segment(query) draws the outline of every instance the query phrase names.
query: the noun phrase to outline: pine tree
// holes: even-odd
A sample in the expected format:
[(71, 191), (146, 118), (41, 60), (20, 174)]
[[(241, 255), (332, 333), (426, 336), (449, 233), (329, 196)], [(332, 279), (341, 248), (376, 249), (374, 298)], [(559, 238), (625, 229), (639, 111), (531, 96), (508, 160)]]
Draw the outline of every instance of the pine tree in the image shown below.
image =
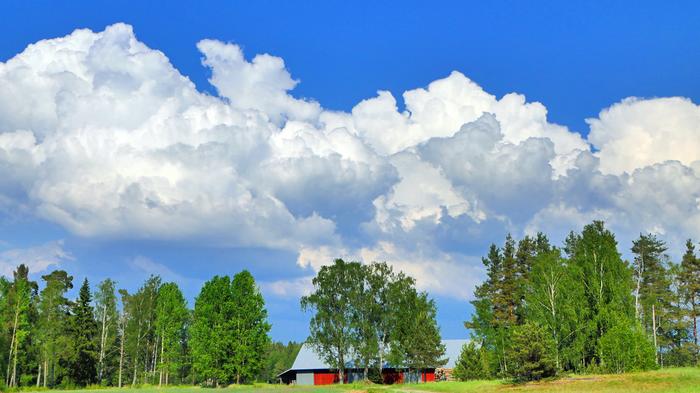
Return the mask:
[(507, 371), (507, 348), (508, 336), (502, 320), (505, 306), (499, 301), (503, 298), (499, 295), (500, 284), (503, 279), (503, 258), (500, 250), (496, 245), (491, 244), (487, 257), (481, 259), (487, 270), (487, 279), (481, 284), (476, 287), (474, 295), (475, 299), (471, 302), (475, 309), (470, 321), (465, 322), (465, 327), (471, 330), (472, 337), (481, 343), (481, 347), (493, 353), (493, 357), (498, 362), (497, 369), (499, 374), (504, 375)]
[(693, 339), (694, 348), (692, 349), (696, 364), (700, 360), (698, 354), (700, 348), (698, 345), (698, 319), (700, 311), (700, 258), (696, 257), (694, 243), (689, 239), (686, 243), (686, 250), (683, 256), (680, 268), (680, 288), (683, 298), (688, 304), (688, 315), (692, 323)]
[(459, 358), (455, 361), (455, 367), (452, 374), (453, 378), (462, 381), (484, 379), (489, 379), (489, 365), (483, 363), (483, 353), (481, 349), (476, 346), (472, 341), (470, 343), (463, 345)]
[(54, 385), (57, 379), (56, 370), (58, 363), (66, 360), (67, 336), (66, 338), (70, 302), (65, 297), (65, 293), (73, 287), (72, 281), (73, 277), (68, 275), (65, 271), (60, 270), (41, 277), (47, 283), (40, 294), (39, 309), (39, 321), (38, 332), (41, 344), (41, 361), (39, 367), (43, 374), (43, 385), (41, 379), (42, 375), (40, 371), (37, 384), (45, 387)]
[(513, 363), (511, 374), (515, 381), (527, 381), (538, 380), (555, 376), (557, 372), (556, 364), (552, 351), (554, 344), (550, 336), (546, 334), (541, 327), (531, 322), (513, 328), (512, 337), (513, 344), (511, 356)]
[(668, 261), (664, 253), (667, 249), (663, 241), (650, 234), (646, 235), (640, 234), (639, 238), (634, 241), (631, 250), (634, 255), (635, 307), (635, 315), (645, 329), (648, 335), (652, 337), (657, 351), (659, 346), (658, 337), (660, 321), (665, 321), (672, 305), (672, 295), (670, 278), (667, 269)]
[(98, 331), (97, 324), (94, 318), (94, 312), (91, 304), (92, 300), (88, 280), (85, 279), (80, 289), (78, 298), (74, 304), (72, 309), (71, 330), (73, 341), (73, 347), (74, 353), (72, 356), (69, 373), (73, 382), (81, 386), (87, 385), (96, 381), (97, 373), (96, 367), (98, 354), (96, 339), (98, 335)]

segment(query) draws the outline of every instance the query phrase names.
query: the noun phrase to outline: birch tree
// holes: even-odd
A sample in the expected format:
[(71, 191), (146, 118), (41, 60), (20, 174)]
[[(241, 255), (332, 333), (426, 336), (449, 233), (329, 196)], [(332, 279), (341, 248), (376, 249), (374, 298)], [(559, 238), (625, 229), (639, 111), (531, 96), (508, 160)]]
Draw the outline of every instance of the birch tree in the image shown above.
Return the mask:
[(117, 308), (117, 299), (115, 291), (115, 282), (109, 278), (99, 283), (95, 296), (95, 303), (94, 307), (96, 320), (99, 328), (98, 358), (97, 363), (97, 380), (101, 383), (104, 381), (109, 381), (113, 371), (113, 359), (116, 352), (116, 347), (119, 318)]
[(177, 284), (173, 283), (166, 283), (161, 286), (159, 290), (156, 310), (155, 329), (160, 339), (160, 362), (158, 366), (159, 372), (159, 386), (168, 385), (170, 378), (170, 373), (176, 371), (181, 360), (182, 348), (182, 336), (189, 314), (186, 301)]

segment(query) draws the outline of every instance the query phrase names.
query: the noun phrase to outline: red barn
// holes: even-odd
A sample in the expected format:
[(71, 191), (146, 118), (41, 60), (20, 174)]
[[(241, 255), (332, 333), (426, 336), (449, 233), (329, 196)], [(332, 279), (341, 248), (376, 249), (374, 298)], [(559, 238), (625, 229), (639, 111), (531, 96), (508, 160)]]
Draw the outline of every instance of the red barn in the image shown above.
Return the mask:
[[(312, 349), (309, 345), (304, 344), (301, 348), (292, 367), (278, 376), (283, 383), (302, 385), (326, 385), (340, 382), (337, 370), (331, 369)], [(425, 382), (432, 382), (436, 380), (435, 372), (437, 368), (429, 368), (421, 370), (409, 370), (405, 368), (388, 366), (383, 369), (383, 381), (388, 384), (410, 382), (416, 383)], [(469, 340), (443, 340), (442, 342), (446, 349), (447, 364), (443, 368), (449, 374), (461, 352), (462, 347)], [(347, 363), (344, 381), (346, 383), (362, 380), (363, 376), (363, 369), (354, 367), (352, 363)]]

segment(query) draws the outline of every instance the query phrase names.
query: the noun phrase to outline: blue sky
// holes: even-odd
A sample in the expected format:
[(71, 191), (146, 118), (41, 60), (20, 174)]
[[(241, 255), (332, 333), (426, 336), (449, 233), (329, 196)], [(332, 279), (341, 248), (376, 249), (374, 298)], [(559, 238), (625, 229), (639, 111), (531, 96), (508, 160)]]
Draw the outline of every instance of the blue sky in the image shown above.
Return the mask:
[[(5, 2), (0, 9), (0, 109), (0, 193), (0, 262), (8, 265), (18, 258), (34, 261), (36, 272), (58, 266), (95, 281), (111, 275), (125, 288), (135, 289), (149, 272), (180, 283), (191, 300), (208, 277), (251, 269), (266, 293), (275, 339), (304, 339), (307, 319), (298, 309), (298, 299), (317, 267), (334, 256), (385, 260), (419, 277), (419, 285), (438, 299), (440, 324), (445, 338), (465, 337), (471, 289), (483, 277), (478, 262), (490, 243), (510, 232), (518, 237), (539, 230), (548, 231), (555, 242), (592, 219), (604, 218), (618, 235), (623, 255), (638, 232), (659, 233), (678, 254), (684, 238), (700, 238), (700, 32), (700, 6), (694, 2), (485, 2), (214, 2), (197, 7), (178, 2), (73, 2), (62, 4), (51, 2)], [(79, 28), (92, 32), (34, 46), (34, 52), (24, 50), (30, 43), (67, 36)], [(194, 82), (194, 89), (178, 78), (179, 73)]]

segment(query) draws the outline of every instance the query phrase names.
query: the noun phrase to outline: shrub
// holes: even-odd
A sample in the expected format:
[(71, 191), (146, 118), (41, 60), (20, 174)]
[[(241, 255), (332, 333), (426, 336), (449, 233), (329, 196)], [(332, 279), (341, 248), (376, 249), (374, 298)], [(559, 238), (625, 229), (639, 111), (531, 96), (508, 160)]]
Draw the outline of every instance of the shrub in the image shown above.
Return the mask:
[(489, 366), (486, 351), (476, 347), (475, 343), (471, 342), (468, 344), (463, 345), (462, 350), (456, 364), (452, 374), (455, 379), (462, 381), (480, 379), (487, 379), (490, 377)]
[(512, 334), (512, 347), (510, 352), (510, 356), (513, 363), (513, 368), (511, 374), (515, 381), (520, 382), (538, 380), (556, 376), (556, 364), (554, 355), (555, 345), (550, 336), (540, 327), (534, 323), (528, 322), (523, 325), (515, 327)]
[(655, 350), (653, 345), (643, 332), (640, 326), (635, 324), (631, 327), (623, 323), (619, 323), (614, 326), (601, 337), (599, 345), (599, 353), (601, 361), (601, 366), (606, 372), (619, 373), (652, 369), (656, 367)]

